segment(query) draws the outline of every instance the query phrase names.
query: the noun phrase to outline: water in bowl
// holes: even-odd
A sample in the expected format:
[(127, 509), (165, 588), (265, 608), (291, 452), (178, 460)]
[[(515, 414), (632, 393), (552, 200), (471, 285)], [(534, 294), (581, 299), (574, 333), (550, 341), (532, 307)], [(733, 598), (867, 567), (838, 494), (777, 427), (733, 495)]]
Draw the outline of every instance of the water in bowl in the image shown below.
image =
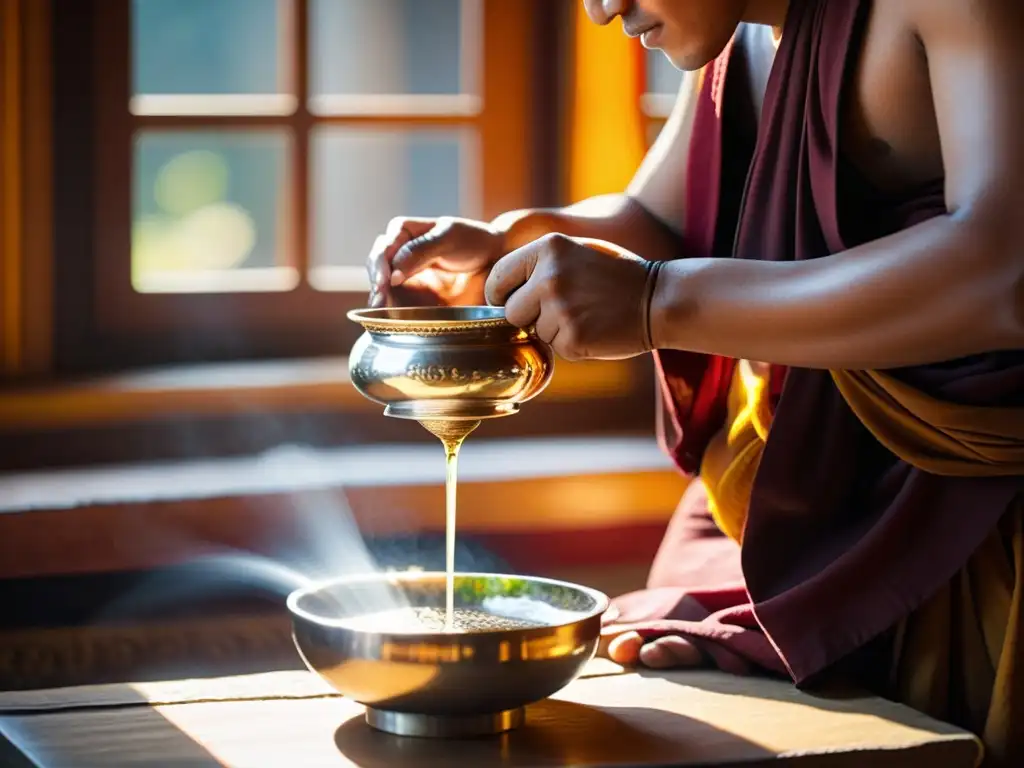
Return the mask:
[(500, 616), (475, 608), (442, 609), (431, 607), (409, 607), (365, 614), (344, 619), (345, 625), (359, 631), (387, 634), (409, 634), (449, 632), (464, 633), (517, 630), (543, 626), (544, 622), (525, 618)]

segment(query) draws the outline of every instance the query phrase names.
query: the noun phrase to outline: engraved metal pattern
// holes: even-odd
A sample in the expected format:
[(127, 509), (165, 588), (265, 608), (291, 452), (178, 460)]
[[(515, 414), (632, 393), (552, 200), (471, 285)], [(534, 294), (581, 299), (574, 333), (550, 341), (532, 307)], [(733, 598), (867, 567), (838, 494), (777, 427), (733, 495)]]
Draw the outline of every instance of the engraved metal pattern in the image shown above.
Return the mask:
[[(459, 322), (451, 322), (443, 325), (388, 322), (377, 322), (370, 320), (359, 320), (365, 330), (375, 333), (404, 334), (419, 336), (439, 336), (470, 331), (477, 331), (489, 329), (506, 329), (510, 331), (516, 330), (514, 326), (502, 319)], [(522, 337), (526, 338), (528, 334), (524, 331), (520, 331)]]
[(506, 322), (501, 307), (413, 307), (352, 312), (348, 316), (367, 330), (354, 345), (349, 361), (352, 384), (366, 397), (385, 406), (386, 415), (419, 420), (472, 419), (495, 418), (515, 413), (521, 404), (540, 394), (547, 387), (553, 373), (554, 357), (550, 347), (539, 340), (532, 331), (519, 329)]
[(520, 366), (512, 366), (506, 369), (498, 369), (493, 371), (467, 370), (433, 364), (413, 364), (406, 369), (406, 376), (415, 381), (432, 384), (448, 382), (458, 384), (498, 380), (517, 379), (524, 371)]

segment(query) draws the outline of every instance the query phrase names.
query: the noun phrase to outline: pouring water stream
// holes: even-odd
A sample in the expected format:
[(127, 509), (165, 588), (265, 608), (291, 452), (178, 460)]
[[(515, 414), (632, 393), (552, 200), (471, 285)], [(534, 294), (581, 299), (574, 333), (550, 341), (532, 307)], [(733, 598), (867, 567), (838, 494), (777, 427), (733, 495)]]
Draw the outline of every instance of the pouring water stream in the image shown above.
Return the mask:
[(446, 463), (445, 492), (446, 502), (446, 577), (445, 632), (454, 631), (454, 591), (457, 495), (458, 455), (464, 439), (480, 425), (480, 420), (424, 420), (419, 423), (429, 432), (440, 440), (444, 448)]

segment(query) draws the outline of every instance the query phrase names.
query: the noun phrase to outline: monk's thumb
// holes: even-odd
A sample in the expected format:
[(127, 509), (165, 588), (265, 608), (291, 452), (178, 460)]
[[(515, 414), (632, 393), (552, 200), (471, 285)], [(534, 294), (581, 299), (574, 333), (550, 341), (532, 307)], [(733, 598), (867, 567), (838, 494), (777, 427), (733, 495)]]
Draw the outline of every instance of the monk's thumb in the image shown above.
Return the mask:
[(403, 245), (396, 253), (392, 260), (391, 281), (392, 287), (403, 283), (410, 277), (430, 267), (437, 259), (442, 248), (446, 228), (442, 226), (436, 226), (422, 235), (414, 238)]

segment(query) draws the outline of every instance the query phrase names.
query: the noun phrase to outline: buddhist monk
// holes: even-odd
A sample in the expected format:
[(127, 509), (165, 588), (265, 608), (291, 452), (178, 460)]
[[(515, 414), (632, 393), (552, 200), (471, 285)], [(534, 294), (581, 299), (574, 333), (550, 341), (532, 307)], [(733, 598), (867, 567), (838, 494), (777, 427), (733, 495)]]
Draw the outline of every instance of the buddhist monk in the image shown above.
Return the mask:
[(607, 617), (608, 653), (620, 662), (657, 667), (712, 665), (731, 672), (779, 675), (807, 687), (842, 675), (981, 736), (990, 765), (1024, 765), (1024, 110), (1024, 2), (1013, 0), (584, 0), (595, 24), (621, 19), (623, 29), (688, 73), (674, 111), (626, 192), (558, 209), (512, 212), (492, 221), (395, 219), (369, 258), (373, 305), (418, 300), (503, 305), (511, 323), (531, 326), (565, 359), (655, 356), (660, 386), (660, 438), (678, 467), (694, 478), (669, 527), (645, 589), (617, 599)]

